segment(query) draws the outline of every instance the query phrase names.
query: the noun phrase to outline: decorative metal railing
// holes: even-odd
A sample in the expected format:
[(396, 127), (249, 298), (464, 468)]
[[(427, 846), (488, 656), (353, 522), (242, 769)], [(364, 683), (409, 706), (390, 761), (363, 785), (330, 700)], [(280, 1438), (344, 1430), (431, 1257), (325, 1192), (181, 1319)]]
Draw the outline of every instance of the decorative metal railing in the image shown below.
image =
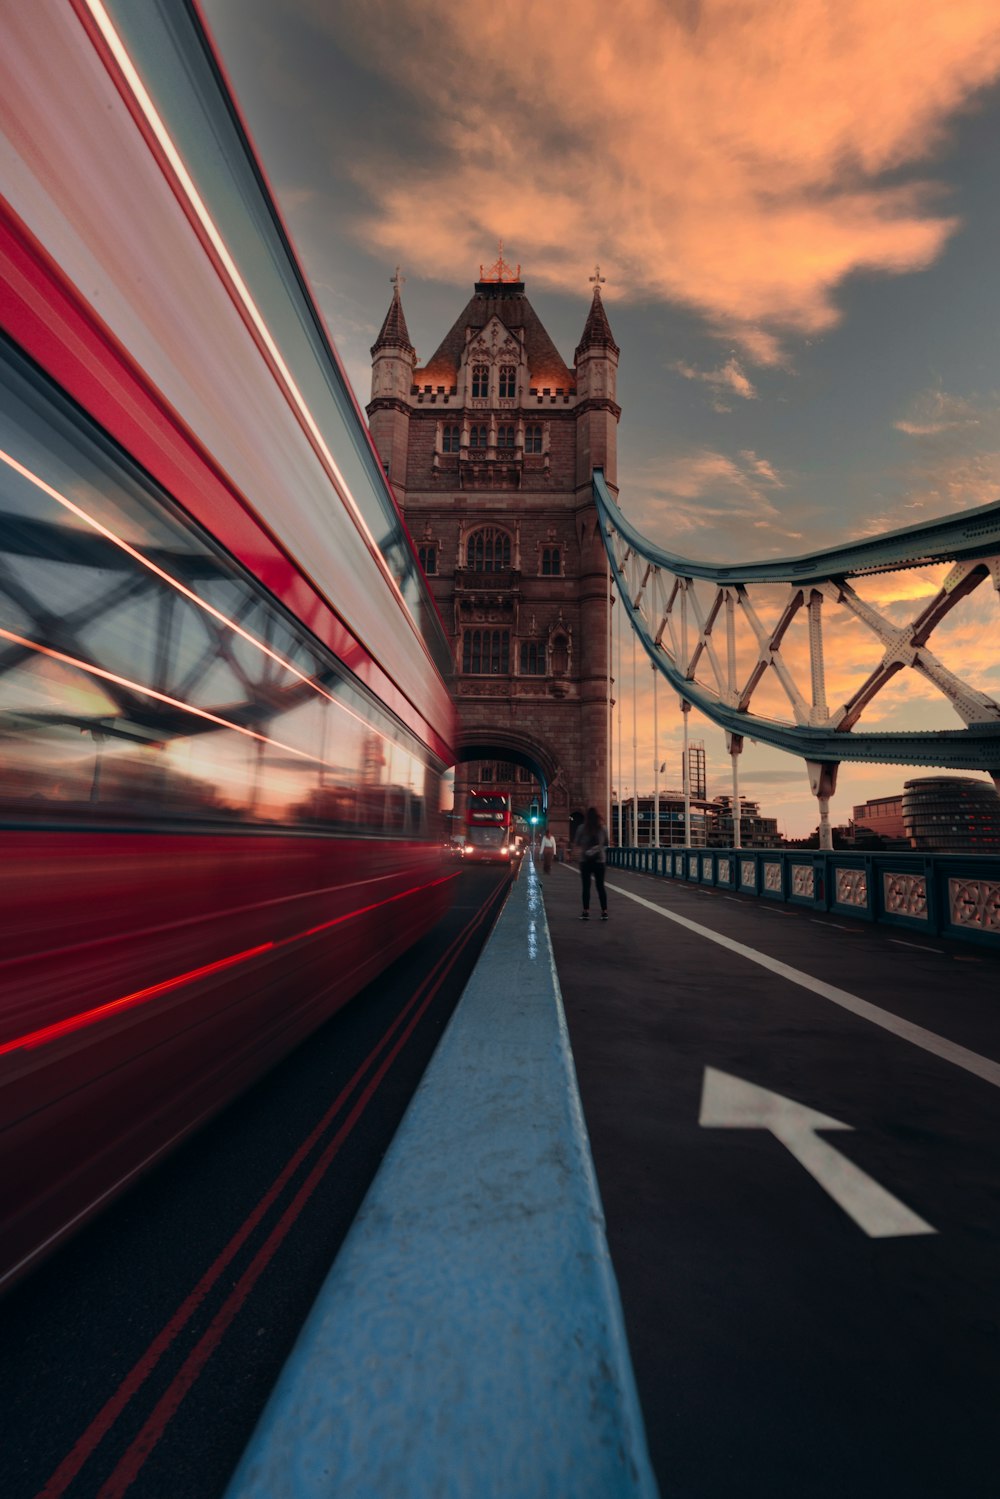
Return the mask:
[[(631, 524), (611, 494), (600, 468), (593, 475), (593, 493), (614, 583), (628, 617), (647, 654), (680, 697), (725, 730), (732, 754), (738, 753), (746, 736), (805, 759), (823, 816), (841, 760), (987, 771), (1000, 783), (1000, 702), (946, 665), (928, 646), (934, 630), (984, 582), (1000, 593), (1000, 501), (948, 519), (880, 534), (809, 555), (738, 564), (699, 563), (662, 550)], [(862, 716), (899, 672), (919, 674), (950, 704), (965, 727), (887, 731), (859, 727)], [(901, 625), (861, 595), (852, 579), (950, 563), (932, 598), (919, 600), (913, 617)], [(875, 657), (866, 677), (836, 707), (828, 704), (825, 659), (842, 643), (855, 655), (859, 627)], [(755, 711), (755, 698), (768, 695), (772, 681), (779, 683), (784, 707)], [(837, 611), (833, 622), (824, 617), (824, 605)]]
[(924, 854), (895, 851), (868, 853), (847, 851), (617, 848), (608, 851), (609, 864), (615, 868), (732, 891), (740, 894), (903, 927), (927, 935), (944, 935), (994, 946), (1000, 951), (1000, 858), (994, 855)]

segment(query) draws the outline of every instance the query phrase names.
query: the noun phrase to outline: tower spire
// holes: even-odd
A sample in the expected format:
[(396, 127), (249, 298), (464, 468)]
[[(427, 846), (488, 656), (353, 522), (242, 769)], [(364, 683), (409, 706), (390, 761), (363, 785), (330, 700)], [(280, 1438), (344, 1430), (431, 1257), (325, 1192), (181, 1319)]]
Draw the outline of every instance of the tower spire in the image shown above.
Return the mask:
[(599, 263), (589, 280), (593, 286), (592, 301), (581, 339), (573, 358), (578, 364), (582, 351), (594, 348), (605, 348), (613, 351), (616, 356), (621, 352), (614, 339), (601, 294), (601, 287), (606, 284), (606, 277), (602, 276)]
[(393, 296), (379, 335), (371, 350), (372, 357), (378, 351), (387, 347), (400, 348), (411, 353), (415, 353), (408, 331), (401, 301), (401, 288), (406, 279), (401, 274), (400, 267), (396, 265), (394, 277), (390, 278), (390, 283), (393, 287)]

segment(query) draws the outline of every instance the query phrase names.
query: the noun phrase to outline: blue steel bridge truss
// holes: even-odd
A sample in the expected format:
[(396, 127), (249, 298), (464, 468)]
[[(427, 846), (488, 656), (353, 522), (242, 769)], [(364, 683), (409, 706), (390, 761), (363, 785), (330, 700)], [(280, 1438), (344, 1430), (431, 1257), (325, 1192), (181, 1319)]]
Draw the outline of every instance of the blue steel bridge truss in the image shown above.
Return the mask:
[[(730, 753), (738, 754), (746, 737), (799, 756), (806, 762), (813, 791), (824, 804), (834, 789), (839, 762), (849, 761), (989, 771), (1000, 789), (1000, 702), (961, 677), (933, 653), (928, 645), (935, 628), (982, 583), (1000, 595), (1000, 501), (947, 519), (875, 535), (807, 555), (765, 561), (721, 564), (692, 561), (658, 547), (629, 521), (609, 491), (602, 470), (593, 471), (593, 493), (614, 584), (626, 614), (650, 659), (682, 699), (725, 730)], [(952, 707), (965, 727), (892, 732), (860, 727), (863, 714), (893, 678), (905, 670), (928, 680)], [(901, 626), (864, 598), (851, 580), (943, 563), (951, 564), (933, 596), (918, 599), (914, 616)], [(827, 700), (825, 658), (855, 659), (859, 629), (873, 649), (874, 666), (846, 701), (832, 707)], [(770, 672), (779, 682), (788, 706), (781, 717), (773, 716), (773, 692), (766, 713), (754, 712), (754, 700)], [(1000, 645), (999, 617), (991, 629)]]

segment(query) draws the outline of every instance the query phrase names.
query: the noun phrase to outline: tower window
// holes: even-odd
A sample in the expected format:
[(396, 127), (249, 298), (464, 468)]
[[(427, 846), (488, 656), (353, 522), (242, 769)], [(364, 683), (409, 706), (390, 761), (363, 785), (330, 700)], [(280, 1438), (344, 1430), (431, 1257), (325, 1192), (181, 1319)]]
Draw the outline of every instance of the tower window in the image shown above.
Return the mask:
[(442, 441), (442, 451), (448, 453), (457, 453), (460, 449), (460, 428), (456, 425), (447, 425), (443, 428)]
[(539, 425), (530, 425), (526, 428), (525, 435), (525, 453), (542, 453), (542, 427)]
[(471, 534), (467, 541), (467, 565), (469, 569), (480, 572), (493, 572), (508, 569), (511, 564), (511, 539), (508, 533), (492, 528), (483, 528)]
[(470, 448), (475, 449), (479, 448), (484, 449), (488, 446), (488, 429), (486, 425), (473, 425), (470, 429)]
[(510, 366), (501, 366), (499, 374), (499, 397), (513, 397), (516, 393), (516, 367)]
[(561, 553), (559, 547), (547, 547), (543, 549), (541, 570), (542, 576), (559, 576), (561, 572)]
[(488, 629), (466, 630), (463, 639), (463, 672), (471, 675), (494, 674), (505, 674), (509, 672), (510, 630)]
[(521, 644), (520, 659), (520, 671), (522, 675), (545, 675), (545, 646), (532, 642)]
[(513, 449), (515, 444), (515, 428), (511, 425), (502, 425), (498, 428), (497, 441), (497, 447), (503, 449)]
[(488, 366), (481, 364), (473, 365), (472, 378), (472, 398), (484, 398), (488, 396), (488, 387), (489, 373)]
[(421, 545), (418, 550), (418, 555), (421, 566), (426, 574), (430, 575), (436, 573), (436, 547)]

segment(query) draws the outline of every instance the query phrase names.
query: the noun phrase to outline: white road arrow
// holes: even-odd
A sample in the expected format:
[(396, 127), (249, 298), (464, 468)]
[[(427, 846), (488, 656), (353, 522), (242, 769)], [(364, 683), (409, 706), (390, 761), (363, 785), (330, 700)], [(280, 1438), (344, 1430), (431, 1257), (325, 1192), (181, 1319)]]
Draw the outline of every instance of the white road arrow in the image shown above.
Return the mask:
[(938, 1232), (817, 1135), (818, 1130), (846, 1130), (854, 1128), (790, 1099), (710, 1067), (705, 1069), (699, 1124), (706, 1127), (767, 1129), (778, 1139), (868, 1236), (877, 1238), (934, 1233)]

